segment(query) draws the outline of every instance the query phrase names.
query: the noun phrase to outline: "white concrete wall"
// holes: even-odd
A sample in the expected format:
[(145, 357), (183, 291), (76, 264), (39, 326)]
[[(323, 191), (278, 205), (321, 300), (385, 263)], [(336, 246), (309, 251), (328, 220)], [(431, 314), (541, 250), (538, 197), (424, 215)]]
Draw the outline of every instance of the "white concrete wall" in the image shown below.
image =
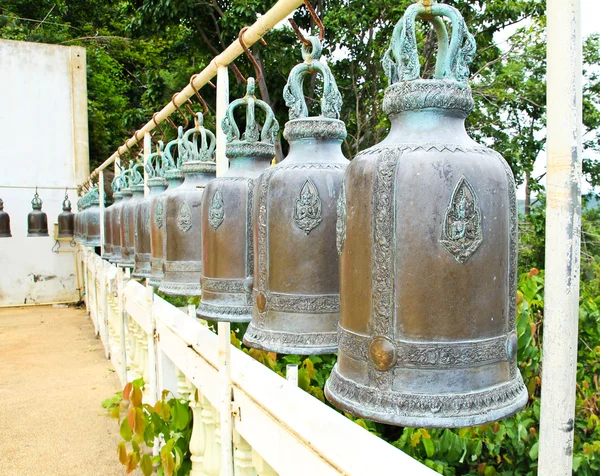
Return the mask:
[[(12, 238), (0, 238), (0, 306), (72, 301), (78, 300), (74, 257), (72, 253), (53, 253), (53, 226), (59, 215), (66, 186), (75, 211), (77, 184), (82, 182), (89, 173), (88, 148), (86, 62), (84, 48), (0, 40), (0, 130), (3, 136), (0, 142), (0, 195), (11, 218)], [(27, 219), (36, 185), (43, 203), (43, 210), (48, 216), (50, 237), (27, 238)], [(73, 249), (63, 240), (61, 250)]]

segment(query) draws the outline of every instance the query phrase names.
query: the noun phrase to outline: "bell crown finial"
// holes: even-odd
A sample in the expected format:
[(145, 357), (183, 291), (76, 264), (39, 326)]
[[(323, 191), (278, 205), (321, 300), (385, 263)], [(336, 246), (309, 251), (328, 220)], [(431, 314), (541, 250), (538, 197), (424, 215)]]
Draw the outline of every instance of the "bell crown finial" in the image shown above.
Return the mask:
[(35, 192), (34, 197), (31, 202), (32, 208), (35, 210), (41, 210), (43, 202), (39, 196), (37, 186)]
[(284, 99), (289, 109), (289, 116), (290, 120), (308, 117), (308, 110), (304, 96), (303, 89), (304, 80), (307, 75), (319, 73), (323, 76), (323, 95), (320, 102), (321, 106), (321, 116), (334, 119), (339, 119), (342, 102), (342, 98), (336, 84), (335, 79), (331, 71), (326, 62), (321, 61), (322, 49), (322, 45), (318, 38), (310, 36), (306, 39), (311, 43), (312, 47), (310, 51), (303, 43), (302, 48), (302, 55), (305, 62), (295, 66), (290, 73), (288, 80), (283, 92)]
[(186, 131), (181, 142), (183, 155), (182, 159), (183, 163), (198, 162), (206, 162), (215, 163), (214, 155), (216, 144), (216, 139), (214, 133), (208, 129), (204, 127), (204, 117), (201, 112), (197, 112), (194, 127)]
[(164, 144), (162, 140), (159, 140), (155, 151), (148, 156), (145, 166), (145, 168), (148, 178), (158, 178), (163, 177), (164, 173), (163, 166), (164, 168), (163, 158), (164, 148)]
[[(463, 17), (456, 8), (446, 4), (441, 4), (434, 0), (421, 0), (408, 7), (403, 17), (395, 26), (390, 45), (384, 56), (382, 63), (390, 84), (420, 79), (420, 65), (415, 32), (415, 20), (419, 18), (431, 23), (436, 32), (438, 43), (438, 52), (434, 77), (438, 80), (449, 80), (467, 84), (469, 74), (469, 67), (473, 59), (476, 49), (475, 39), (469, 32)], [(444, 20), (444, 16), (451, 21), (452, 33), (449, 42)]]
[[(227, 142), (240, 141), (248, 143), (265, 142), (269, 144), (274, 144), (277, 133), (279, 129), (279, 125), (270, 106), (265, 102), (256, 98), (255, 91), (255, 78), (249, 77), (247, 81), (246, 95), (242, 98), (232, 101), (229, 105), (225, 116), (222, 122), (222, 127), (227, 137)], [(234, 110), (242, 105), (246, 105), (246, 127), (244, 133), (240, 135), (240, 131), (234, 117)], [(256, 106), (265, 112), (265, 120), (262, 128), (260, 132), (256, 120), (255, 110)]]

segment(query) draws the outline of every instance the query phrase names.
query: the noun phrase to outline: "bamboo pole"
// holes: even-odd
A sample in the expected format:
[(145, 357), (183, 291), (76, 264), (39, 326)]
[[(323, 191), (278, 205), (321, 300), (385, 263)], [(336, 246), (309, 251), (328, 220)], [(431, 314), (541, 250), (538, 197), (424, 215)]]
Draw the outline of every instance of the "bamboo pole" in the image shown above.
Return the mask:
[(222, 122), (225, 117), (229, 103), (229, 82), (228, 69), (225, 65), (218, 68), (217, 78), (216, 101), (216, 176), (220, 177), (228, 170), (229, 164), (228, 160), (225, 154), (226, 142), (226, 136), (222, 128)]
[[(283, 20), (303, 4), (303, 0), (280, 0), (243, 33), (243, 41), (249, 47), (260, 39), (278, 23)], [(244, 52), (240, 43), (237, 39), (225, 50), (214, 58), (209, 65), (196, 75), (193, 81), (193, 86), (198, 90), (208, 83), (217, 73), (219, 67), (229, 65)], [(122, 153), (120, 151), (121, 147), (131, 148), (139, 141), (135, 135), (148, 133), (156, 127), (154, 120), (150, 120), (110, 156), (107, 160), (92, 172), (86, 181), (90, 180), (98, 175), (100, 171), (111, 165)], [(177, 96), (155, 115), (156, 123), (160, 124), (176, 110), (176, 106), (180, 106), (195, 94), (192, 85), (188, 84)]]
[(548, 0), (547, 5), (547, 158), (546, 263), (543, 351), (543, 364), (538, 475), (572, 475), (576, 379), (579, 290), (581, 203), (580, 181), (582, 173), (581, 150), (582, 110), (582, 46), (580, 24), (580, 0)]

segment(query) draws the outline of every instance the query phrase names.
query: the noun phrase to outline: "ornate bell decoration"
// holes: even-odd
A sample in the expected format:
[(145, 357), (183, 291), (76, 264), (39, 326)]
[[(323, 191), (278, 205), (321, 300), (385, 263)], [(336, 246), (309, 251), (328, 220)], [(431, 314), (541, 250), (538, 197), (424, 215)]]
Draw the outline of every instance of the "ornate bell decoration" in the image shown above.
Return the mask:
[[(341, 302), (339, 358), (325, 389), (326, 397), (337, 407), (358, 416), (385, 423), (413, 427), (458, 427), (479, 425), (512, 415), (526, 403), (528, 394), (516, 365), (517, 339), (515, 330), (517, 258), (517, 215), (513, 175), (506, 161), (497, 153), (471, 140), (463, 123), (473, 107), (468, 68), (475, 54), (475, 42), (457, 8), (442, 3), (425, 6), (420, 2), (409, 7), (394, 31), (392, 41), (383, 62), (390, 84), (385, 93), (384, 108), (392, 123), (388, 137), (380, 144), (360, 153), (347, 169), (339, 206), (338, 247), (341, 252)], [(437, 33), (439, 45), (434, 79), (421, 79), (414, 24), (416, 17), (431, 22)], [(452, 36), (449, 43), (442, 16), (452, 20)]]
[(0, 199), (0, 238), (11, 237), (10, 221), (10, 217), (8, 213), (4, 211), (4, 203), (2, 199)]
[[(166, 224), (165, 209), (165, 202), (167, 195), (173, 192), (183, 181), (183, 173), (181, 170), (181, 158), (183, 154), (177, 154), (177, 160), (174, 160), (171, 150), (177, 145), (181, 149), (181, 141), (183, 137), (183, 128), (179, 128), (178, 138), (168, 143), (164, 151), (161, 155), (161, 162), (155, 166), (155, 173), (158, 184), (161, 173), (167, 187), (161, 194), (152, 196), (150, 224), (151, 240), (151, 276), (148, 283), (155, 287), (159, 287), (164, 277), (163, 271), (164, 257), (164, 232)], [(162, 150), (162, 141), (159, 141), (159, 151)], [(157, 184), (157, 189), (165, 187)]]
[(143, 197), (144, 190), (143, 187), (143, 177), (139, 171), (143, 164), (137, 163), (130, 162), (128, 188), (122, 189), (123, 199), (123, 203), (121, 213), (121, 224), (120, 228), (121, 244), (121, 259), (118, 264), (124, 267), (133, 268), (135, 263), (134, 258), (135, 230), (135, 217), (137, 204)]
[[(183, 183), (167, 195), (164, 200), (166, 223), (164, 235), (164, 277), (159, 289), (160, 292), (171, 295), (197, 296), (201, 294), (200, 280), (202, 269), (202, 244), (201, 240), (202, 214), (202, 200), (205, 187), (215, 174), (216, 166), (214, 158), (215, 138), (212, 132), (203, 127), (203, 115), (199, 112), (195, 127), (189, 130), (181, 141)], [(191, 134), (192, 140), (188, 139)]]
[[(342, 100), (333, 76), (326, 63), (320, 61), (322, 48), (318, 39), (311, 37), (312, 51), (302, 47), (304, 63), (296, 66), (291, 71), (284, 93), (290, 119), (285, 125), (284, 136), (290, 144), (289, 153), (285, 160), (263, 172), (256, 184), (254, 211), (254, 260), (253, 318), (244, 337), (244, 343), (252, 347), (280, 353), (307, 354), (332, 353), (337, 350), (337, 328), (339, 316), (339, 277), (335, 235), (336, 223), (336, 205), (340, 187), (348, 161), (342, 154), (341, 145), (346, 135), (345, 124), (338, 119)], [(306, 75), (320, 73), (323, 78), (323, 93), (320, 116), (309, 118), (303, 92), (303, 82)]]
[(89, 247), (100, 247), (100, 210), (99, 205), (100, 201), (98, 188), (93, 188), (88, 195), (89, 205), (86, 211), (85, 221), (86, 225), (85, 240), (85, 245)]
[[(255, 179), (268, 167), (275, 154), (274, 142), (279, 126), (269, 105), (255, 97), (255, 80), (248, 77), (246, 96), (231, 103), (223, 121), (223, 130), (227, 135), (226, 154), (230, 162), (230, 167), (224, 176), (211, 181), (205, 191), (202, 208), (202, 260), (203, 272), (201, 281), (202, 299), (197, 311), (198, 318), (236, 322), (250, 322), (252, 315), (252, 286), (254, 265), (252, 231), (252, 214)], [(246, 129), (242, 137), (234, 118), (234, 112), (241, 104), (246, 106)], [(266, 116), (264, 125), (259, 130), (255, 118), (255, 107), (262, 109)]]
[(135, 242), (134, 269), (132, 275), (135, 278), (151, 278), (151, 233), (150, 229), (152, 200), (165, 190), (167, 184), (162, 175), (162, 171), (160, 163), (161, 154), (157, 148), (157, 152), (149, 155), (145, 168), (148, 177), (147, 182), (149, 190), (149, 194), (138, 202), (136, 210), (135, 223)]
[(123, 206), (125, 202), (125, 195), (129, 199), (131, 196), (130, 192), (124, 193), (125, 190), (128, 189), (129, 183), (129, 170), (125, 170), (115, 178), (116, 182), (114, 198), (115, 198), (115, 202), (111, 207), (110, 222), (111, 236), (111, 245), (112, 251), (108, 261), (114, 264), (118, 264), (121, 262), (122, 256), (121, 231)]
[(70, 210), (72, 209), (70, 200), (69, 200), (67, 191), (66, 190), (64, 200), (62, 206), (62, 212), (58, 216), (58, 238), (72, 238), (74, 235), (74, 220), (75, 214)]
[(28, 215), (27, 221), (28, 227), (28, 237), (42, 237), (49, 236), (48, 231), (47, 214), (41, 210), (43, 202), (40, 198), (36, 187), (36, 191), (34, 197), (31, 202), (32, 210)]

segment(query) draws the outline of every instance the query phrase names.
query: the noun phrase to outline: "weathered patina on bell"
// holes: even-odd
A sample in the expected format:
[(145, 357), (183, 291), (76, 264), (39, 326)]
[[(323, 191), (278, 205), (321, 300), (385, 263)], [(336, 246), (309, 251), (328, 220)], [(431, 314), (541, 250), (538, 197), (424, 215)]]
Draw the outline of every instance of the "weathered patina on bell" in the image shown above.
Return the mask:
[(112, 229), (113, 223), (113, 213), (116, 207), (115, 207), (122, 197), (119, 187), (119, 176), (115, 176), (111, 184), (113, 199), (113, 203), (105, 208), (104, 213), (104, 246), (102, 256), (102, 258), (111, 261), (113, 254), (113, 233)]
[(100, 201), (98, 189), (96, 185), (87, 195), (89, 204), (85, 214), (85, 222), (84, 245), (90, 247), (99, 247), (101, 243), (100, 240), (100, 209), (99, 205)]
[[(164, 249), (164, 232), (166, 223), (165, 212), (165, 200), (167, 196), (183, 182), (183, 173), (181, 170), (181, 161), (182, 153), (177, 153), (174, 160), (171, 150), (176, 146), (181, 149), (181, 141), (183, 137), (183, 129), (181, 128), (178, 135), (178, 138), (168, 143), (164, 151), (161, 156), (161, 161), (155, 165), (155, 174), (157, 174), (157, 183), (161, 173), (163, 179), (168, 187), (161, 193), (152, 197), (150, 224), (151, 240), (151, 276), (149, 279), (149, 284), (155, 287), (159, 287), (163, 279)], [(162, 141), (159, 141), (159, 152), (162, 148)]]
[(121, 258), (118, 264), (124, 267), (130, 268), (134, 268), (135, 220), (136, 208), (144, 193), (143, 184), (143, 177), (139, 170), (142, 166), (142, 164), (131, 161), (129, 170), (128, 181), (128, 187), (122, 190), (123, 202), (120, 219), (121, 254)]
[(159, 288), (160, 292), (171, 295), (197, 296), (201, 294), (200, 280), (202, 269), (202, 239), (201, 235), (202, 219), (202, 201), (205, 187), (215, 175), (216, 166), (214, 158), (215, 140), (214, 134), (203, 126), (203, 116), (199, 112), (195, 127), (187, 131), (181, 142), (183, 183), (171, 192), (166, 194), (164, 201), (164, 209), (166, 224), (163, 237), (164, 243), (164, 278)]
[(66, 191), (64, 200), (62, 204), (62, 212), (58, 216), (57, 220), (58, 224), (58, 238), (73, 238), (74, 234), (74, 219), (75, 215), (72, 211), (71, 203), (68, 197), (68, 193)]
[(42, 205), (43, 203), (38, 193), (37, 189), (31, 202), (32, 210), (28, 215), (27, 219), (28, 231), (27, 237), (42, 237), (49, 236), (48, 231), (48, 225), (46, 213), (42, 211)]
[(0, 197), (0, 238), (11, 237), (10, 221), (10, 217), (8, 213), (4, 209), (4, 202)]
[[(208, 185), (204, 194), (202, 217), (202, 299), (197, 310), (197, 317), (219, 321), (248, 322), (252, 319), (252, 288), (254, 264), (252, 230), (253, 203), (255, 180), (268, 167), (275, 154), (274, 141), (279, 127), (270, 106), (255, 97), (255, 80), (248, 77), (247, 90), (244, 98), (233, 101), (229, 106), (222, 125), (223, 131), (227, 134), (226, 155), (230, 162), (230, 167), (223, 177), (212, 180)], [(242, 135), (234, 119), (235, 110), (242, 105), (246, 105), (246, 128)], [(260, 128), (256, 121), (255, 108), (263, 109), (266, 121)]]
[[(312, 50), (302, 47), (304, 63), (296, 66), (291, 72), (284, 93), (290, 119), (285, 125), (284, 136), (290, 144), (289, 155), (280, 163), (267, 169), (258, 179), (255, 192), (254, 217), (254, 239), (255, 257), (253, 300), (253, 316), (243, 341), (251, 347), (282, 353), (303, 354), (333, 353), (337, 348), (337, 327), (339, 316), (339, 277), (335, 235), (336, 223), (336, 206), (341, 183), (348, 161), (342, 154), (341, 145), (346, 135), (345, 124), (338, 119), (342, 100), (333, 76), (326, 63), (320, 61), (322, 48), (318, 39), (311, 37)], [(308, 117), (308, 111), (303, 92), (303, 82), (306, 76), (318, 72), (323, 78), (323, 92), (320, 116)]]
[(121, 227), (123, 206), (125, 202), (125, 195), (128, 199), (132, 195), (128, 192), (124, 194), (124, 191), (129, 187), (129, 170), (124, 170), (121, 174), (116, 177), (117, 185), (117, 192), (115, 192), (115, 202), (112, 207), (110, 218), (111, 222), (110, 226), (111, 230), (111, 239), (112, 251), (108, 261), (114, 264), (119, 264), (122, 258)]
[(150, 154), (147, 160), (145, 167), (147, 178), (147, 184), (149, 191), (148, 195), (141, 199), (137, 205), (135, 220), (135, 244), (134, 249), (135, 253), (134, 258), (135, 263), (132, 275), (135, 278), (151, 278), (151, 273), (152, 269), (151, 264), (151, 209), (153, 200), (166, 189), (166, 182), (162, 176), (162, 170), (160, 162), (162, 156), (157, 148), (157, 152)]
[[(412, 5), (397, 25), (383, 63), (390, 85), (385, 92), (384, 109), (391, 119), (391, 131), (383, 142), (359, 154), (348, 167), (341, 196), (337, 238), (340, 251), (341, 307), (338, 361), (324, 390), (330, 403), (359, 417), (390, 424), (417, 427), (459, 427), (479, 425), (514, 414), (529, 398), (516, 364), (517, 344), (516, 328), (517, 216), (514, 179), (510, 167), (499, 154), (471, 140), (466, 133), (464, 122), (474, 105), (468, 81), (470, 64), (475, 52), (475, 42), (457, 8), (433, 2), (429, 7), (421, 3)], [(416, 17), (431, 22), (440, 42), (434, 79), (421, 79), (415, 32)], [(442, 16), (450, 19), (453, 30), (449, 42)]]

